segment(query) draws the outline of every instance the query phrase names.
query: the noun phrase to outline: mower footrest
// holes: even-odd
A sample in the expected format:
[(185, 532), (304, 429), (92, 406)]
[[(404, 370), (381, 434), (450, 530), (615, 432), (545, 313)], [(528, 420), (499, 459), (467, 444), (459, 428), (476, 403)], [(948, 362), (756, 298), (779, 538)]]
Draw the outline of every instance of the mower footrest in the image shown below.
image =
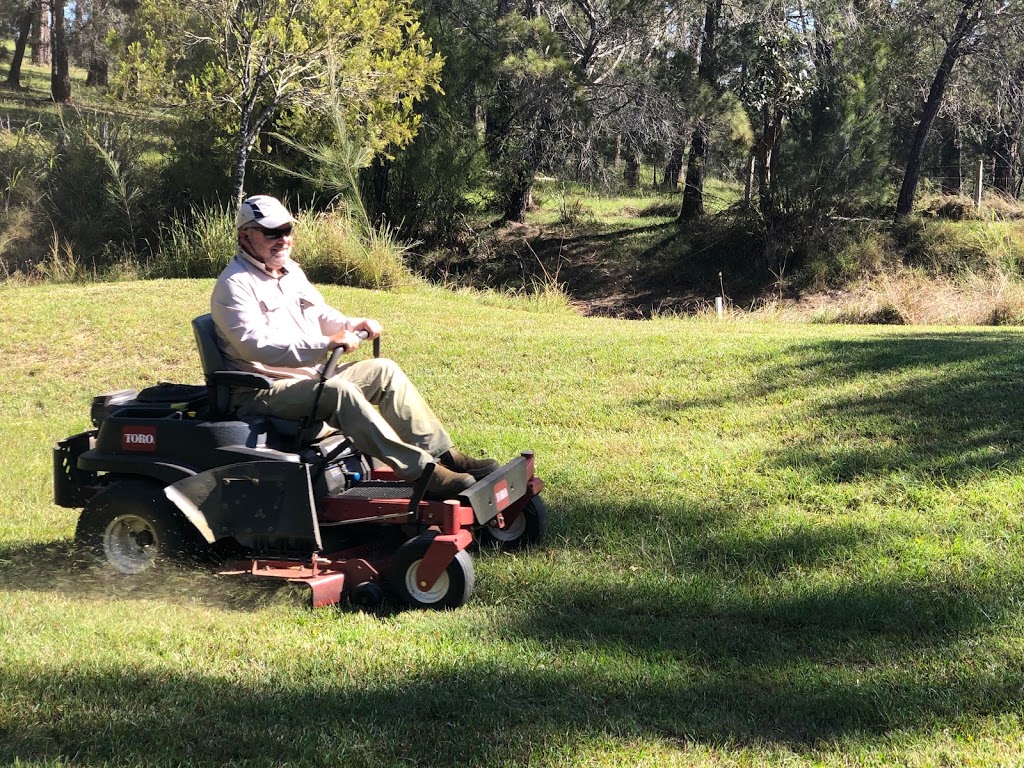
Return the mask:
[(412, 497), (413, 489), (409, 484), (400, 482), (378, 481), (369, 481), (339, 493), (331, 494), (328, 498), (408, 500)]

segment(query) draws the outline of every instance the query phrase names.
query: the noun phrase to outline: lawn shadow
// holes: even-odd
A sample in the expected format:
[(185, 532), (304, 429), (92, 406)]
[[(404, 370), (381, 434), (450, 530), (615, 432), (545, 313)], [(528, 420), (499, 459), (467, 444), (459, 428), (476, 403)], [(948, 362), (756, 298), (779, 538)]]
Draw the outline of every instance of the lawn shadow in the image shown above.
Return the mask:
[[(658, 519), (651, 536), (673, 531), (671, 558), (610, 562), (600, 582), (556, 566), (540, 583), (522, 585), (511, 603), (492, 614), (485, 641), (517, 649), (506, 664), (497, 656), (417, 665), (360, 688), (344, 676), (314, 683), (270, 668), (265, 684), (242, 683), (178, 669), (152, 675), (132, 669), (26, 669), (0, 665), (0, 689), (8, 702), (29, 701), (41, 719), (0, 737), (0, 761), (53, 761), (71, 756), (82, 762), (146, 763), (155, 755), (168, 764), (242, 762), (255, 765), (305, 764), (331, 757), (360, 764), (525, 765), (537, 762), (535, 751), (556, 742), (564, 749), (610, 738), (630, 742), (642, 739), (811, 751), (845, 739), (882, 739), (892, 732), (963, 724), (965, 719), (1018, 711), (1024, 685), (1024, 666), (1011, 657), (997, 676), (975, 663), (986, 652), (982, 639), (1020, 597), (1019, 573), (992, 579), (887, 576), (860, 584), (811, 578), (877, 544), (886, 532), (848, 524), (766, 533), (748, 530), (723, 506), (656, 508), (622, 503), (607, 510), (621, 519)], [(108, 599), (108, 582), (84, 582), (77, 571), (60, 571), (71, 557), (70, 541), (0, 550), (0, 588), (70, 594), (79, 599)], [(200, 574), (163, 584), (163, 592), (141, 589), (114, 599), (158, 599), (201, 606), (222, 603), (202, 589), (208, 576)], [(542, 649), (542, 664), (523, 664), (524, 647)], [(480, 553), (477, 572), (487, 579), (487, 560), (510, 555)], [(558, 542), (536, 553), (559, 561)], [(234, 596), (223, 604), (240, 610), (253, 607)], [(564, 514), (579, 518), (583, 511), (569, 507)], [(777, 588), (758, 588), (779, 578)]]
[[(576, 576), (572, 569), (555, 569), (526, 608), (501, 617), (499, 636), (514, 644), (528, 638), (558, 659), (600, 658), (601, 668), (575, 682), (583, 701), (598, 701), (615, 711), (598, 728), (615, 729), (619, 716), (630, 722), (634, 735), (755, 746), (771, 744), (799, 751), (817, 749), (841, 739), (884, 738), (889, 733), (963, 723), (967, 719), (1018, 711), (1024, 696), (1024, 670), (1020, 658), (994, 638), (1024, 597), (1019, 565), (1009, 564), (1002, 570), (960, 568), (955, 576), (937, 567), (921, 574), (905, 569), (843, 568), (849, 560), (884, 561), (887, 530), (829, 523), (779, 533), (744, 530), (741, 520), (717, 527), (713, 512), (675, 509), (661, 513), (676, 524), (670, 559), (636, 557), (636, 565), (608, 563), (601, 581)], [(624, 520), (651, 514), (650, 508), (624, 505), (609, 511)]]
[(804, 439), (777, 451), (776, 461), (783, 465), (816, 467), (822, 478), (841, 482), (905, 471), (954, 483), (977, 477), (978, 473), (1020, 467), (1024, 456), (1024, 430), (1020, 416), (1024, 400), (1024, 337), (1014, 332), (976, 334), (966, 333), (907, 334), (875, 339), (821, 341), (800, 347), (798, 364), (767, 369), (753, 396), (759, 397), (795, 378), (804, 386), (837, 388), (861, 378), (892, 377), (895, 383), (880, 394), (839, 396), (807, 416), (828, 424), (843, 425), (848, 437), (858, 438), (855, 449)]
[[(818, 424), (814, 436), (795, 439), (768, 451), (767, 464), (809, 470), (822, 482), (843, 482), (910, 471), (925, 479), (938, 478), (952, 483), (977, 477), (978, 473), (1019, 467), (1024, 459), (1024, 369), (1023, 336), (1015, 331), (977, 333), (963, 332), (912, 333), (857, 340), (833, 339), (796, 344), (783, 355), (767, 352), (755, 361), (757, 376), (710, 398), (635, 400), (628, 405), (646, 415), (674, 422), (684, 410), (715, 408), (735, 403), (778, 404), (778, 413), (800, 422)], [(822, 392), (833, 393), (823, 405), (792, 406)], [(868, 389), (872, 394), (834, 394), (845, 389)], [(850, 387), (862, 381), (865, 387)]]
[[(936, 628), (912, 619), (919, 611), (950, 600), (962, 607), (968, 598), (931, 583), (910, 590), (895, 582), (779, 602), (769, 609), (735, 602), (722, 606), (624, 582), (590, 589), (566, 581), (552, 586), (549, 601), (526, 598), (497, 619), (486, 640), (518, 649), (508, 664), (495, 655), (438, 664), (424, 663), (371, 682), (354, 683), (345, 675), (306, 681), (292, 672), (270, 669), (259, 684), (175, 669), (152, 675), (132, 668), (44, 670), (0, 666), (0, 689), (9, 705), (28, 701), (39, 718), (0, 738), (0, 761), (55, 761), (72, 757), (81, 763), (186, 763), (274, 765), (344, 760), (354, 765), (532, 765), (554, 743), (565, 756), (594, 742), (651, 740), (724, 747), (783, 748), (803, 754), (851, 739), (866, 744), (897, 731), (963, 726), (970, 718), (1018, 712), (1024, 687), (1024, 668), (1013, 659), (996, 675), (944, 667), (981, 652), (967, 637), (981, 622), (945, 620)], [(871, 606), (876, 619), (865, 624), (843, 611), (851, 602)], [(522, 664), (523, 640), (542, 652), (536, 664)], [(835, 545), (835, 541), (804, 542), (804, 550)]]
[[(7, 700), (31, 702), (40, 718), (0, 737), (0, 760), (142, 763), (238, 763), (272, 765), (345, 760), (354, 764), (523, 765), (544, 762), (553, 746), (566, 761), (591, 742), (646, 740), (811, 753), (843, 742), (869, 745), (892, 735), (964, 728), (972, 720), (1018, 714), (1024, 695), (1024, 664), (1018, 644), (1003, 641), (1024, 595), (1024, 579), (1015, 560), (946, 572), (940, 568), (880, 567), (895, 554), (886, 547), (905, 534), (895, 519), (890, 526), (824, 519), (814, 524), (755, 528), (725, 500), (660, 504), (630, 500), (626, 489), (615, 498), (600, 497), (601, 516), (581, 498), (553, 510), (553, 545), (515, 558), (549, 557), (552, 567), (529, 583), (487, 586), (487, 554), (479, 555), (483, 594), (509, 587), (509, 601), (496, 606), (481, 642), (515, 647), (507, 664), (497, 656), (433, 665), (431, 661), (356, 685), (340, 674), (335, 681), (310, 683), (270, 669), (265, 686), (176, 670), (150, 676), (130, 669), (44, 671), (0, 666), (0, 689)], [(909, 472), (927, 479), (938, 469), (949, 483), (1020, 465), (1022, 439), (1013, 419), (1024, 396), (1016, 333), (974, 334), (947, 333), (797, 344), (797, 362), (765, 361), (764, 372), (729, 396), (799, 402), (798, 393), (880, 376), (893, 378), (883, 394), (839, 396), (824, 406), (809, 405), (792, 417), (834, 423), (865, 441), (865, 448), (846, 452), (807, 439), (767, 451), (767, 466), (813, 468), (819, 483)], [(22, 572), (40, 563), (58, 567), (67, 554), (59, 541), (33, 550), (0, 549), (0, 588), (18, 588)], [(586, 557), (586, 541), (617, 533), (621, 549), (602, 541), (594, 553), (606, 562), (598, 576), (558, 565), (561, 557)], [(661, 409), (667, 419), (690, 402), (633, 403), (648, 415)], [(68, 590), (39, 575), (29, 589)], [(891, 441), (898, 449), (872, 449), (872, 442)], [(531, 648), (537, 651), (537, 664), (522, 663)]]

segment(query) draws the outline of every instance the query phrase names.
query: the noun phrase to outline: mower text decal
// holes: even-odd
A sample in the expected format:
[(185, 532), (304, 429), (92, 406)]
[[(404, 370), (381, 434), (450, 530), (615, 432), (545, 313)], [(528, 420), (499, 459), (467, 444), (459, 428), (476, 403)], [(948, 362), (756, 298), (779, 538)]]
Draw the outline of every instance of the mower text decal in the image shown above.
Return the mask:
[(151, 452), (156, 450), (157, 446), (156, 431), (156, 427), (126, 426), (122, 430), (121, 451)]
[(494, 486), (494, 495), (496, 507), (499, 512), (508, 507), (510, 503), (510, 495), (507, 483), (504, 479)]

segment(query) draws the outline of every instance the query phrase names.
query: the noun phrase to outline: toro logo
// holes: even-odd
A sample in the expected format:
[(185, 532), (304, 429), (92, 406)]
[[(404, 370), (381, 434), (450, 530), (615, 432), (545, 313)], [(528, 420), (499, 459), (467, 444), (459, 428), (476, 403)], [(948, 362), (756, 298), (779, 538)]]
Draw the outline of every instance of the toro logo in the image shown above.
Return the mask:
[(156, 431), (156, 427), (149, 427), (133, 426), (131, 427), (125, 427), (122, 432), (121, 445), (121, 451), (150, 452), (155, 451), (157, 447)]
[(507, 483), (504, 479), (494, 486), (494, 496), (496, 508), (500, 512), (509, 506), (510, 502), (510, 495)]

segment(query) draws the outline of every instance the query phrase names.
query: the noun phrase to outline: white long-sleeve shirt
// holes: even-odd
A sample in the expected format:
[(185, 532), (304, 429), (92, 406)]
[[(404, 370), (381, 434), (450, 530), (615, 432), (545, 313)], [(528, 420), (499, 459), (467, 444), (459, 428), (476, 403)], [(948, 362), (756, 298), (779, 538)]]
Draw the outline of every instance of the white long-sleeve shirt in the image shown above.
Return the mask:
[(280, 277), (269, 274), (261, 263), (240, 250), (218, 277), (211, 299), (211, 312), (217, 331), (218, 341), (227, 364), (238, 370), (263, 374), (272, 378), (310, 378), (316, 376), (327, 355), (330, 335), (344, 329), (353, 330), (353, 321), (329, 305), (295, 262), (289, 260), (283, 273)]

